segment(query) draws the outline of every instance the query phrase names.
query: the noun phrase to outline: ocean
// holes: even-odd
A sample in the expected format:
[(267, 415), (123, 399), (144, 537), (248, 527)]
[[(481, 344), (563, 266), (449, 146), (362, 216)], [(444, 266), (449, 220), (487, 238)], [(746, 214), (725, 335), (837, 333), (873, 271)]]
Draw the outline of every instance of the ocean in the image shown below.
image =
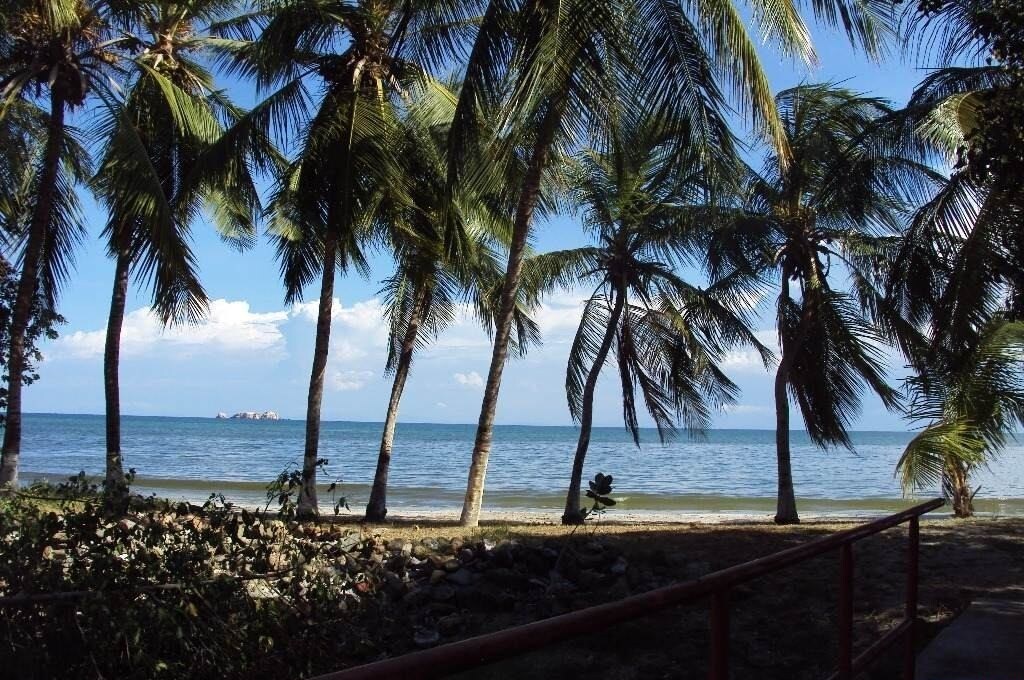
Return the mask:
[[(695, 440), (683, 434), (662, 446), (654, 430), (642, 432), (642, 446), (638, 449), (623, 428), (595, 428), (585, 470), (585, 480), (599, 472), (615, 475), (613, 498), (622, 499), (619, 509), (636, 512), (769, 513), (774, 509), (775, 479), (774, 432), (763, 430), (714, 430)], [(145, 494), (200, 502), (216, 491), (234, 502), (252, 505), (263, 499), (266, 485), (284, 468), (301, 462), (304, 427), (302, 420), (252, 421), (128, 416), (122, 420), (125, 466), (137, 469), (136, 490)], [(792, 454), (796, 491), (801, 512), (823, 514), (886, 512), (905, 507), (915, 500), (904, 498), (893, 471), (911, 432), (854, 432), (855, 450), (819, 450), (802, 431), (792, 433)], [(574, 427), (497, 426), (488, 471), (484, 510), (558, 511), (562, 508), (577, 435)], [(458, 510), (461, 506), (476, 426), (403, 423), (397, 428), (389, 490), (389, 506), (395, 515), (404, 510)], [(25, 414), (20, 478), (58, 481), (81, 470), (99, 476), (104, 468), (104, 418), (96, 415)], [(379, 423), (324, 422), (320, 455), (330, 461), (322, 482), (340, 478), (339, 491), (346, 496), (354, 514), (361, 512), (369, 495), (381, 433)], [(977, 506), (980, 511), (1001, 514), (1024, 514), (1024, 444), (1017, 442), (977, 476)], [(937, 495), (938, 488), (918, 492), (917, 499)]]

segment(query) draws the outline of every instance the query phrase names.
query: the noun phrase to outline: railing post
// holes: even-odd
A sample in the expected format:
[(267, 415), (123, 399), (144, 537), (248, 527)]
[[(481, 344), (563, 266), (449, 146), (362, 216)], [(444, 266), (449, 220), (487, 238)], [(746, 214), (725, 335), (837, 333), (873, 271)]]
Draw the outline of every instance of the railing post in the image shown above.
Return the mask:
[(710, 624), (711, 646), (709, 680), (729, 680), (729, 589), (723, 589), (713, 592), (711, 599), (711, 620)]
[(839, 642), (838, 661), (838, 680), (852, 680), (852, 664), (853, 656), (852, 652), (853, 620), (853, 577), (854, 567), (853, 548), (851, 542), (841, 545), (840, 552), (839, 595), (838, 608), (838, 638)]
[(906, 588), (906, 609), (905, 616), (910, 626), (905, 636), (903, 675), (904, 680), (914, 680), (916, 668), (916, 639), (919, 575), (919, 516), (914, 516), (909, 520)]

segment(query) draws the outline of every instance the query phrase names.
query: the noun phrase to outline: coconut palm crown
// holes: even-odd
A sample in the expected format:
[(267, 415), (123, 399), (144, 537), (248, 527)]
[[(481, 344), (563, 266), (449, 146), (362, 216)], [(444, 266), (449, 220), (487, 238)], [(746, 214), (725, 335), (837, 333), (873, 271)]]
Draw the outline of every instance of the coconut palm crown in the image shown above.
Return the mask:
[[(860, 410), (865, 389), (874, 393), (888, 409), (898, 406), (898, 394), (885, 380), (885, 344), (895, 344), (908, 355), (921, 345), (920, 334), (887, 303), (882, 276), (914, 207), (927, 201), (944, 184), (944, 178), (929, 167), (926, 147), (907, 137), (887, 102), (829, 84), (798, 86), (776, 96), (790, 151), (788, 162), (769, 151), (760, 172), (750, 171), (741, 205), (715, 234), (710, 247), (717, 271), (755, 270), (770, 274), (779, 284), (776, 313), (781, 355), (775, 382), (777, 421), (778, 491), (777, 523), (798, 522), (790, 460), (790, 398), (797, 403), (810, 439), (819, 446), (853, 446), (847, 429)], [(737, 269), (720, 268), (726, 262), (741, 263)]]
[(682, 162), (674, 150), (671, 128), (658, 119), (622, 126), (607, 150), (581, 152), (569, 170), (572, 203), (583, 206), (584, 224), (597, 241), (594, 246), (545, 254), (527, 259), (523, 282), (542, 290), (557, 285), (590, 291), (570, 352), (566, 380), (569, 411), (581, 428), (562, 523), (581, 523), (580, 484), (592, 428), (594, 399), (600, 371), (613, 355), (620, 383), (625, 427), (640, 446), (639, 400), (653, 421), (662, 440), (673, 433), (679, 423), (693, 433), (708, 427), (714, 410), (735, 402), (739, 389), (719, 367), (726, 351), (740, 344), (754, 345), (767, 363), (772, 356), (748, 328), (750, 307), (743, 302), (750, 288), (758, 288), (759, 280), (738, 275), (704, 290), (686, 281), (678, 272), (703, 266), (701, 229), (706, 228), (693, 208), (707, 201), (712, 192), (710, 180), (724, 170), (693, 156)]

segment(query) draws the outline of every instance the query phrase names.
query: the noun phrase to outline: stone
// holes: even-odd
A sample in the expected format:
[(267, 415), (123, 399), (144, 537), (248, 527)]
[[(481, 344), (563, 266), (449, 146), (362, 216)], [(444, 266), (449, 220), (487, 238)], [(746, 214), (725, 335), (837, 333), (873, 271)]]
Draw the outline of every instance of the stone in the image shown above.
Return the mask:
[(419, 560), (426, 560), (432, 553), (431, 549), (428, 546), (421, 543), (412, 547), (411, 552), (411, 556)]
[(497, 585), (511, 588), (515, 588), (521, 586), (527, 582), (527, 577), (513, 569), (498, 567), (483, 572), (483, 578), (487, 581)]
[(581, 587), (587, 589), (591, 589), (599, 585), (603, 581), (603, 576), (599, 573), (593, 570), (585, 569), (579, 572), (574, 580)]
[(450, 586), (441, 584), (433, 587), (431, 593), (431, 597), (436, 601), (442, 602), (452, 600), (455, 596), (455, 590)]
[(440, 639), (440, 634), (437, 629), (429, 628), (418, 628), (414, 631), (413, 640), (416, 645), (421, 648), (429, 648), (439, 643)]
[(406, 606), (415, 608), (427, 604), (431, 598), (431, 591), (427, 588), (415, 588), (407, 592), (402, 600), (405, 602)]
[(618, 576), (625, 575), (629, 566), (627, 560), (623, 557), (619, 556), (611, 566), (609, 570), (611, 574)]
[(443, 570), (433, 570), (430, 576), (430, 582), (432, 586), (439, 583), (445, 579), (447, 575), (447, 572)]
[(411, 542), (406, 542), (401, 545), (400, 554), (404, 557), (408, 557), (412, 555), (414, 547)]
[(449, 582), (459, 586), (470, 586), (474, 581), (474, 574), (467, 569), (463, 568), (449, 574), (447, 578)]
[(453, 613), (439, 619), (437, 622), (438, 629), (441, 634), (447, 636), (455, 633), (462, 628), (464, 621), (462, 617), (457, 614)]
[(451, 550), (452, 553), (455, 554), (464, 546), (464, 541), (460, 538), (456, 537), (449, 540), (444, 541), (445, 545), (445, 549)]
[(457, 571), (462, 568), (462, 563), (456, 559), (452, 559), (445, 562), (444, 569), (449, 572), (453, 572)]
[(458, 558), (461, 563), (466, 564), (470, 563), (476, 559), (476, 554), (471, 550), (467, 548), (464, 548), (458, 551)]
[(390, 571), (385, 571), (384, 574), (385, 582), (388, 590), (394, 594), (399, 595), (403, 595), (407, 589), (407, 585), (400, 576)]
[(119, 521), (118, 526), (122, 531), (128, 532), (132, 530), (137, 526), (136, 522), (128, 518), (124, 518)]

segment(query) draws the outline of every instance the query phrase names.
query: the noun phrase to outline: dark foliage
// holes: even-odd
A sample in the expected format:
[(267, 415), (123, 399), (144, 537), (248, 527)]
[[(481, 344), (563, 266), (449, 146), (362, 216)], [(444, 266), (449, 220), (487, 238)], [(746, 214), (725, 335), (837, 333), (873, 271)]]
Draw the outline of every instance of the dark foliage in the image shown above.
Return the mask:
[[(43, 360), (43, 356), (37, 345), (41, 339), (54, 340), (58, 337), (56, 327), (64, 323), (65, 319), (46, 303), (43, 298), (37, 296), (31, 315), (31, 320), (25, 335), (26, 353), (26, 367), (22, 379), (23, 384), (28, 385), (39, 379), (39, 375), (36, 370), (36, 364)], [(18, 287), (18, 275), (4, 258), (0, 257), (0, 371), (0, 410), (6, 411), (8, 388), (7, 359), (9, 355), (10, 329), (10, 318)], [(0, 412), (0, 425), (4, 420), (4, 414)]]

